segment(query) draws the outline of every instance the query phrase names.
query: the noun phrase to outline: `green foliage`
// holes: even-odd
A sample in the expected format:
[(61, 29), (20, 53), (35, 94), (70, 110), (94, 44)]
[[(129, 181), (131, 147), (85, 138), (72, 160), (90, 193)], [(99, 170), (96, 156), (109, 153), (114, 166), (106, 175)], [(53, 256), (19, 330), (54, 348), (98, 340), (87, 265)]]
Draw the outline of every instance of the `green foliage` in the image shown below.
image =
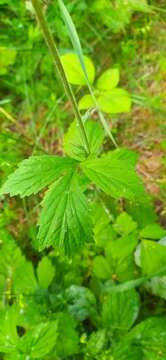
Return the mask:
[(131, 328), (138, 316), (139, 312), (139, 299), (138, 295), (135, 290), (131, 290), (117, 294), (116, 293), (108, 295), (103, 304), (103, 308), (102, 313), (103, 324), (107, 327), (109, 327), (112, 331), (116, 331), (120, 333), (124, 333)]
[[(76, 122), (75, 120), (70, 126), (67, 132), (64, 137), (64, 150), (67, 155), (80, 161), (85, 159), (86, 155), (83, 144), (80, 132)], [(99, 151), (102, 145), (104, 138), (104, 132), (98, 123), (95, 122), (91, 120), (87, 120), (84, 124), (87, 135), (88, 140), (89, 142), (90, 150), (91, 154), (95, 156)]]
[(152, 242), (154, 241), (145, 240), (142, 242), (141, 257), (141, 263), (143, 271), (146, 274), (152, 274), (159, 270), (160, 269), (165, 266), (166, 262), (166, 247), (158, 243)]
[(24, 160), (19, 164), (19, 168), (12, 174), (9, 177), (5, 184), (1, 190), (1, 194), (5, 194), (8, 193), (12, 196), (19, 194), (22, 197), (28, 196), (34, 194), (38, 192), (55, 180), (58, 177), (67, 171), (71, 169), (71, 167), (75, 165), (75, 162), (72, 160), (67, 158), (63, 158), (55, 156), (44, 155), (40, 157), (36, 156), (33, 156), (28, 159)]
[[(1, 93), (0, 110), (0, 171), (2, 187), (0, 193), (0, 357), (6, 360), (42, 359), (47, 360), (153, 360), (166, 359), (166, 323), (165, 312), (166, 290), (166, 255), (164, 191), (155, 195), (155, 208), (153, 204), (153, 196), (147, 195), (136, 170), (143, 174), (141, 165), (137, 167), (138, 155), (123, 145), (139, 151), (149, 161), (148, 155), (155, 151), (162, 156), (165, 142), (160, 137), (160, 119), (162, 124), (161, 131), (164, 139), (164, 112), (160, 105), (164, 98), (165, 53), (161, 46), (161, 38), (164, 50), (164, 8), (154, 0), (148, 2), (144, 0), (120, 0), (40, 1), (53, 36), (57, 40), (61, 60), (68, 79), (78, 99), (81, 118), (89, 144), (90, 154), (86, 152), (81, 132), (72, 114), (71, 101), (67, 102), (57, 78), (53, 74), (53, 66), (50, 55), (46, 49), (41, 30), (37, 25), (31, 1), (0, 0), (2, 33), (0, 52)], [(116, 151), (107, 139), (110, 128), (120, 147)], [(145, 99), (147, 95), (155, 100), (148, 102), (148, 110)], [(131, 114), (120, 114), (131, 110), (131, 98), (134, 110)], [(153, 123), (157, 124), (158, 131), (153, 135)], [(21, 197), (11, 199), (4, 194)], [(38, 216), (39, 231), (37, 235), (36, 226)], [(158, 187), (161, 182), (164, 189), (164, 180), (158, 180)], [(154, 102), (158, 112), (150, 106)], [(149, 185), (148, 175), (145, 182)], [(74, 23), (80, 35), (79, 39)], [(154, 36), (157, 32), (157, 44)], [(81, 48), (80, 39), (85, 49)]]
[(135, 169), (133, 164), (134, 154), (128, 150), (124, 149), (118, 149), (103, 155), (100, 159), (89, 160), (85, 161), (82, 165), (83, 170), (86, 176), (103, 191), (108, 194), (115, 198), (123, 197), (127, 199), (140, 201), (145, 199), (145, 194), (143, 185), (141, 181), (137, 175), (136, 176)]
[[(73, 53), (67, 53), (69, 54), (62, 55), (61, 58), (62, 63), (69, 82), (72, 84), (77, 85), (86, 85), (86, 80), (82, 69), (80, 65), (79, 60), (77, 55)], [(89, 80), (92, 84), (93, 83), (95, 76), (95, 69), (93, 64), (91, 60), (86, 56), (84, 56), (84, 61)]]
[(161, 239), (166, 233), (165, 229), (160, 226), (160, 225), (156, 223), (157, 224), (151, 224), (146, 226), (146, 227), (141, 230), (140, 235), (142, 238), (151, 239)]
[(47, 289), (51, 283), (55, 275), (55, 266), (54, 268), (49, 258), (47, 257), (43, 257), (39, 263), (37, 269), (37, 273), (39, 284), (42, 288), (46, 288)]
[(131, 233), (137, 228), (137, 224), (126, 212), (122, 212), (118, 217), (116, 220), (114, 227), (115, 231), (121, 235), (127, 235)]
[(86, 198), (77, 184), (77, 180), (71, 173), (61, 178), (51, 186), (46, 195), (42, 204), (43, 208), (39, 220), (39, 231), (38, 235), (39, 247), (41, 249), (53, 245), (64, 249), (67, 254), (70, 255), (74, 252), (79, 250), (85, 242), (91, 238), (90, 219), (87, 201)]

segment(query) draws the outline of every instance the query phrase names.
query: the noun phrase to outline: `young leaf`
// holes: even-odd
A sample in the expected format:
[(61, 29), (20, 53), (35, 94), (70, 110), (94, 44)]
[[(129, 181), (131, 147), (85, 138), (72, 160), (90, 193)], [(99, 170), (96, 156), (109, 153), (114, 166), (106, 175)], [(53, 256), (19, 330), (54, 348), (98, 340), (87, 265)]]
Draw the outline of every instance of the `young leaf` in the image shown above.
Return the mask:
[(74, 251), (78, 251), (86, 240), (87, 242), (91, 236), (90, 222), (89, 211), (87, 201), (76, 182), (72, 177), (72, 174), (69, 174), (55, 182), (48, 191), (42, 203), (43, 209), (40, 216), (39, 223), (40, 229), (39, 227), (38, 239), (39, 243), (38, 245), (40, 250), (51, 245), (57, 247), (64, 248), (66, 254), (71, 255)]
[(79, 108), (80, 110), (84, 110), (94, 108), (96, 107), (96, 104), (95, 104), (93, 99), (91, 95), (87, 94), (85, 95), (80, 99), (79, 104)]
[(33, 156), (21, 162), (15, 172), (10, 175), (5, 183), (2, 187), (0, 191), (0, 195), (9, 193), (11, 196), (18, 195), (22, 197), (28, 196), (32, 194), (35, 194), (54, 181), (58, 177), (69, 170), (77, 164), (73, 159), (47, 155), (42, 156)]
[(39, 283), (42, 288), (46, 288), (47, 289), (51, 283), (54, 277), (55, 273), (55, 268), (52, 264), (50, 259), (46, 256), (42, 258), (38, 265), (37, 270), (37, 274)]
[[(86, 85), (87, 82), (86, 81), (85, 76), (80, 63), (79, 60), (78, 55), (74, 53), (68, 53), (61, 56), (61, 60), (67, 77), (69, 82), (74, 85)], [(95, 69), (91, 59), (86, 56), (83, 57), (83, 58), (88, 76), (90, 83), (93, 83), (95, 76)]]
[(129, 112), (131, 108), (131, 98), (129, 94), (126, 90), (120, 88), (116, 88), (111, 90), (103, 92), (97, 97), (98, 103), (102, 111), (106, 113), (110, 113), (114, 114), (124, 112)]
[(97, 88), (100, 90), (111, 90), (115, 88), (119, 82), (119, 70), (115, 68), (116, 69), (109, 69), (104, 72), (99, 78), (97, 81)]
[(103, 191), (107, 194), (117, 199), (122, 198), (131, 199), (129, 200), (145, 201), (146, 196), (142, 182), (135, 172), (135, 168), (133, 164), (135, 160), (132, 152), (124, 149), (119, 149), (103, 155), (100, 159), (88, 160), (84, 161), (81, 165), (83, 170), (87, 177)]
[[(86, 156), (83, 145), (82, 139), (80, 135), (80, 132), (77, 125), (75, 121), (70, 125), (70, 126), (64, 138), (64, 150), (66, 154), (78, 160), (84, 160)], [(99, 149), (102, 144), (104, 137), (104, 132), (103, 130), (99, 124), (91, 120), (87, 120), (84, 124), (90, 148), (90, 151), (91, 155), (96, 155)]]

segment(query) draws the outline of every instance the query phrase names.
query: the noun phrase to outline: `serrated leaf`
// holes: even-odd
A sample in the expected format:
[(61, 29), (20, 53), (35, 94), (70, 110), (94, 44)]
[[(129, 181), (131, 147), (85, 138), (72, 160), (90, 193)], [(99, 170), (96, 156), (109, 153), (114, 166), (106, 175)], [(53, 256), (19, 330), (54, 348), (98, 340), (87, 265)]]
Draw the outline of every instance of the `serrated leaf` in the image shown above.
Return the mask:
[(137, 318), (139, 313), (139, 299), (138, 295), (135, 290), (128, 290), (130, 291), (119, 293), (113, 293), (108, 295), (103, 304), (103, 309), (102, 314), (103, 324), (107, 327), (113, 330), (118, 330), (119, 332), (129, 330)]
[(103, 92), (98, 96), (97, 100), (100, 107), (102, 111), (106, 113), (110, 113), (114, 114), (124, 112), (129, 112), (131, 108), (131, 98), (129, 94), (126, 90), (120, 88), (116, 88), (111, 90)]
[[(84, 146), (80, 132), (76, 122), (75, 120), (70, 126), (64, 138), (64, 150), (66, 154), (78, 160), (83, 160), (86, 158), (86, 154), (84, 148)], [(95, 155), (98, 151), (102, 144), (104, 137), (104, 132), (100, 125), (97, 123), (91, 120), (87, 120), (84, 124), (85, 129), (87, 136), (89, 144), (90, 150), (91, 155)]]
[[(119, 149), (105, 154), (99, 159), (89, 160), (84, 161), (81, 165), (83, 170), (87, 177), (103, 191), (107, 194), (117, 199), (122, 198), (131, 199), (129, 200), (145, 201), (146, 196), (143, 184), (141, 180), (136, 173), (135, 168), (133, 165), (135, 161), (133, 157), (133, 153), (127, 150), (123, 149)], [(124, 157), (126, 153), (126, 158)], [(131, 162), (129, 161), (131, 157)]]
[(42, 288), (48, 288), (52, 281), (55, 275), (55, 266), (53, 266), (50, 259), (46, 256), (42, 258), (38, 265), (37, 269), (37, 273), (39, 284)]
[(100, 90), (111, 90), (115, 88), (119, 82), (120, 75), (119, 74), (119, 70), (116, 68), (112, 69), (108, 69), (101, 75), (97, 81), (97, 88)]
[[(74, 85), (86, 85), (87, 83), (84, 73), (84, 72), (80, 63), (78, 55), (74, 53), (68, 53), (61, 56), (61, 60), (67, 77), (69, 82)], [(86, 56), (83, 56), (83, 58), (86, 69), (90, 83), (93, 83), (95, 76), (95, 69), (91, 59)]]
[(32, 194), (35, 194), (54, 181), (58, 177), (69, 170), (77, 164), (73, 159), (47, 155), (41, 156), (33, 156), (21, 162), (15, 172), (10, 175), (5, 183), (0, 190), (0, 195), (9, 193), (11, 196), (18, 195), (22, 197), (28, 196)]
[(73, 174), (69, 174), (60, 179), (51, 186), (46, 195), (42, 203), (43, 207), (40, 217), (39, 222), (38, 245), (40, 250), (51, 245), (60, 248), (64, 248), (66, 254), (70, 255), (74, 252), (79, 250), (83, 245), (85, 241), (88, 241), (91, 236), (90, 220), (87, 200), (75, 182), (75, 178), (73, 178)]
[(36, 359), (40, 359), (46, 356), (56, 345), (57, 335), (58, 335), (57, 331), (58, 325), (56, 321), (51, 321), (46, 323), (42, 323), (34, 327), (21, 338), (19, 346), (19, 350), (24, 353), (25, 353), (27, 357), (29, 354), (29, 358)]

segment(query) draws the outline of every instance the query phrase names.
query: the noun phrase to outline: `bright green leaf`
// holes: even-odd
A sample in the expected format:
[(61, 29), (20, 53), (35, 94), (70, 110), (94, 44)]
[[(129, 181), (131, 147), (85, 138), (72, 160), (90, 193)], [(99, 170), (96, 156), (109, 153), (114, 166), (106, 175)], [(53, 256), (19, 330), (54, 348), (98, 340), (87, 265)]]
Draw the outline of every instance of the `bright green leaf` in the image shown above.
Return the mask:
[(119, 71), (119, 70), (115, 68), (116, 69), (109, 69), (104, 72), (99, 78), (97, 82), (97, 88), (100, 90), (111, 90), (115, 88), (119, 82), (119, 76), (120, 78)]
[(55, 275), (55, 266), (53, 266), (50, 259), (46, 256), (40, 260), (40, 261), (37, 268), (37, 274), (39, 283), (42, 288), (48, 288), (52, 281)]
[[(61, 56), (61, 60), (66, 74), (69, 82), (72, 84), (77, 85), (86, 85), (87, 83), (84, 72), (83, 71), (77, 54), (73, 53), (68, 53)], [(91, 83), (93, 83), (95, 76), (95, 69), (91, 59), (86, 56), (83, 57), (90, 84)]]
[(35, 277), (34, 270), (32, 263), (25, 260), (24, 261), (24, 262), (19, 265), (14, 273), (13, 279), (14, 283), (14, 289), (16, 294), (33, 294), (37, 288), (37, 282)]
[(87, 94), (88, 95), (85, 95), (80, 99), (79, 104), (79, 108), (80, 110), (84, 110), (92, 108), (95, 108), (96, 104), (95, 104), (93, 99), (92, 96)]
[(10, 65), (13, 65), (15, 61), (16, 55), (16, 50), (12, 48), (2, 47), (0, 47), (0, 75), (5, 75), (7, 73), (9, 64)]
[(148, 225), (140, 231), (140, 237), (148, 239), (161, 239), (162, 237), (166, 235), (166, 230), (158, 224), (156, 223)]
[(97, 100), (100, 107), (103, 112), (108, 113), (117, 114), (115, 113), (129, 112), (131, 108), (131, 98), (129, 94), (126, 90), (119, 88), (115, 88), (115, 89), (108, 91), (103, 92), (98, 96)]
[(97, 256), (94, 258), (93, 265), (93, 271), (96, 276), (100, 279), (110, 279), (112, 274), (111, 269), (107, 261), (104, 257), (105, 256)]
[(126, 212), (122, 212), (117, 218), (115, 224), (114, 223), (114, 228), (116, 231), (118, 233), (122, 235), (127, 235), (133, 232), (137, 227), (137, 223), (134, 221), (133, 221), (132, 217), (127, 214)]
[(141, 264), (144, 275), (145, 274), (149, 275), (153, 274), (158, 271), (166, 265), (166, 248), (165, 246), (160, 244), (153, 241), (148, 240), (144, 240), (143, 242), (142, 240), (141, 251)]

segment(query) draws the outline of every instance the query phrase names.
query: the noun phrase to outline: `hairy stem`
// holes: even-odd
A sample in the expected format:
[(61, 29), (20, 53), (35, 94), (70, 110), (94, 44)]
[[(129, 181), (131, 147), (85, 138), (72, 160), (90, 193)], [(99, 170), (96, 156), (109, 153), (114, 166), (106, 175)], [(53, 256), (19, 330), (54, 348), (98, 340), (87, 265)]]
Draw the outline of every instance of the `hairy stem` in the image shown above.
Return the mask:
[(54, 61), (57, 71), (58, 72), (64, 87), (67, 96), (71, 102), (75, 116), (77, 120), (80, 130), (84, 144), (84, 145), (87, 155), (90, 153), (90, 149), (88, 140), (82, 119), (81, 115), (78, 108), (77, 102), (71, 87), (68, 81), (61, 61), (56, 44), (52, 35), (48, 27), (45, 17), (43, 13), (42, 7), (40, 3), (40, 0), (31, 0), (33, 7), (35, 11), (36, 17), (41, 28), (46, 42)]

